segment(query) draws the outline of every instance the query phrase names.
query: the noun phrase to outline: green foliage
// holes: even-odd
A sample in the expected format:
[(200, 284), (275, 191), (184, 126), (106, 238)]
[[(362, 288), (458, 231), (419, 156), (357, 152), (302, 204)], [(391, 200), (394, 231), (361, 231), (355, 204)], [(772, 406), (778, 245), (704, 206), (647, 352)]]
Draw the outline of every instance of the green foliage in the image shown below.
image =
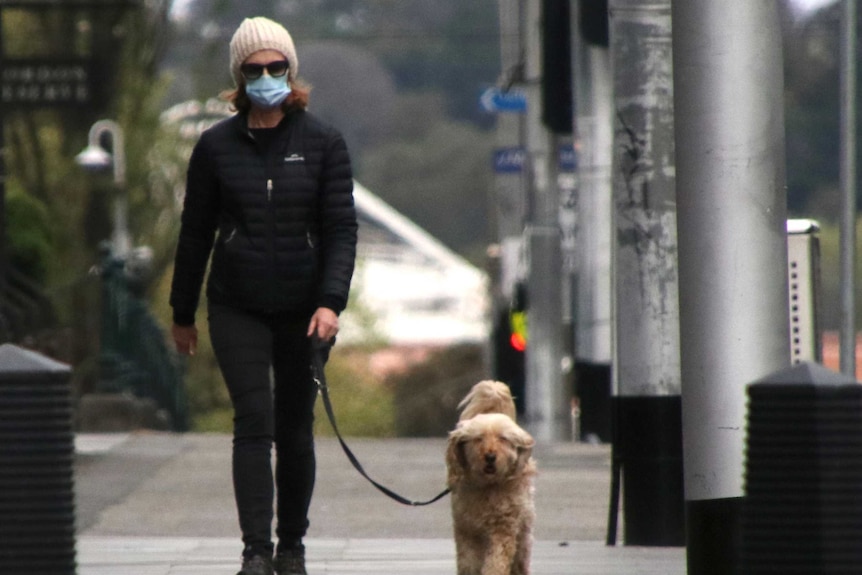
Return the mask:
[(372, 190), (384, 190), (387, 202), (452, 248), (467, 256), (483, 253), (493, 233), (489, 226), (491, 179), (489, 165), (493, 143), (486, 133), (467, 125), (446, 121), (441, 108), (441, 100), (432, 95), (401, 100), (401, 106), (394, 111), (397, 124), (403, 120), (403, 128), (409, 137), (384, 144), (364, 155), (358, 169), (363, 175), (363, 183)]
[(167, 202), (149, 192), (149, 150), (156, 138), (165, 83), (158, 66), (164, 46), (169, 0), (153, 0), (134, 8), (80, 8), (57, 7), (38, 10), (27, 8), (4, 10), (3, 31), (4, 50), (9, 57), (65, 59), (71, 57), (92, 58), (92, 103), (73, 108), (9, 107), (4, 111), (6, 187), (7, 192), (6, 216), (11, 263), (39, 282), (54, 309), (50, 326), (30, 321), (20, 336), (42, 351), (73, 365), (72, 387), (77, 395), (93, 391), (99, 376), (97, 356), (99, 348), (100, 316), (99, 244), (111, 236), (116, 189), (110, 169), (100, 174), (88, 173), (75, 164), (74, 158), (86, 144), (89, 127), (100, 118), (117, 120), (126, 136), (122, 151), (109, 136), (99, 142), (114, 155), (125, 153), (127, 171), (124, 192), (128, 194), (131, 232), (136, 245), (151, 244), (159, 255), (171, 249), (153, 224)]
[(401, 373), (392, 374), (387, 383), (394, 389), (394, 398), (396, 409), (396, 433), (401, 437), (445, 436), (454, 426), (458, 418), (457, 405), (475, 383), (488, 377), (482, 346), (463, 344), (448, 347), (434, 351), (426, 360)]
[[(367, 366), (368, 349), (339, 348), (337, 344), (333, 349), (330, 359), (326, 367), (326, 376), (330, 395), (340, 432), (346, 436), (379, 437), (391, 437), (395, 435), (395, 409), (391, 389), (375, 379)], [(334, 435), (321, 401), (317, 401), (315, 417), (315, 433), (324, 436)]]
[[(839, 176), (840, 108), (839, 90), (840, 14), (842, 3), (834, 3), (795, 24), (789, 24), (785, 30), (784, 54), (785, 70), (785, 110), (788, 206), (791, 213), (811, 217), (836, 221), (839, 212), (836, 200)], [(857, 190), (862, 189), (862, 171), (857, 170)], [(862, 147), (857, 147), (856, 164), (862, 163)], [(856, 43), (857, 61), (862, 55), (862, 45)], [(857, 133), (862, 127), (862, 115), (857, 114)], [(862, 90), (862, 76), (857, 76), (857, 91)]]
[(14, 186), (7, 190), (6, 201), (7, 240), (8, 257), (11, 264), (31, 278), (41, 283), (45, 280), (50, 259), (53, 252), (52, 238), (53, 240), (52, 224), (47, 206), (40, 200), (23, 192), (19, 187)]
[[(820, 281), (821, 285), (820, 312), (821, 328), (828, 330), (839, 330), (841, 316), (840, 301), (841, 286), (840, 253), (840, 229), (837, 224), (826, 222), (821, 224), (821, 230), (818, 235), (820, 248)], [(858, 270), (862, 269), (862, 235), (857, 234), (855, 250), (856, 262), (856, 293), (859, 294)], [(862, 325), (862, 311), (857, 299), (855, 310), (855, 325)], [(862, 229), (862, 219), (857, 219), (857, 230)]]
[(434, 0), (391, 3), (383, 1), (370, 3), (379, 23), (376, 47), (386, 65), (392, 70), (398, 84), (404, 90), (416, 93), (438, 92), (446, 95), (445, 104), (445, 116), (453, 121), (466, 122), (485, 128), (493, 126), (493, 116), (481, 112), (477, 99), (482, 88), (495, 82), (500, 73), (498, 13), (498, 3), (487, 0), (441, 2)]

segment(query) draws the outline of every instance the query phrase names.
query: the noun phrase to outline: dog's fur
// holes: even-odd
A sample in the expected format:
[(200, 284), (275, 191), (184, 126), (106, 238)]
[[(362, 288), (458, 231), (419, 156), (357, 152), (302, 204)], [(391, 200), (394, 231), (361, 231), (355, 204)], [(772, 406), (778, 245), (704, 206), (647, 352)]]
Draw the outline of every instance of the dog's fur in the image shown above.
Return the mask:
[(484, 380), (475, 384), (470, 391), (458, 405), (458, 409), (462, 410), (459, 420), (462, 421), (483, 413), (501, 413), (507, 415), (514, 421), (516, 420), (516, 410), (514, 402), (509, 386), (502, 382), (491, 380)]
[[(479, 382), (462, 403), (465, 414), (474, 409), (480, 412), (470, 417), (462, 417), (454, 431), (450, 432), (446, 455), (456, 548), (458, 575), (529, 575), (533, 525), (535, 518), (533, 495), (533, 477), (536, 472), (536, 464), (532, 457), (533, 438), (513, 421), (514, 407), (507, 386), (498, 382)], [(490, 389), (500, 391), (500, 386), (506, 387), (506, 394), (484, 393)], [(481, 413), (495, 404), (502, 412)]]

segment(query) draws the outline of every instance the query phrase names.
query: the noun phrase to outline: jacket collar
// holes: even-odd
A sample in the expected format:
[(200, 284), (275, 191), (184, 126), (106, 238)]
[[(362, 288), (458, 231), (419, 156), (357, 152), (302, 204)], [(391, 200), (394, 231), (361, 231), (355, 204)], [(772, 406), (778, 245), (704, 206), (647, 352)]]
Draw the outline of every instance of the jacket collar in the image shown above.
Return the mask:
[[(248, 137), (253, 139), (248, 123), (248, 113), (237, 113), (235, 116), (236, 126), (239, 131)], [(296, 117), (301, 113), (301, 110), (289, 110), (276, 127), (279, 132), (283, 132), (292, 121)]]

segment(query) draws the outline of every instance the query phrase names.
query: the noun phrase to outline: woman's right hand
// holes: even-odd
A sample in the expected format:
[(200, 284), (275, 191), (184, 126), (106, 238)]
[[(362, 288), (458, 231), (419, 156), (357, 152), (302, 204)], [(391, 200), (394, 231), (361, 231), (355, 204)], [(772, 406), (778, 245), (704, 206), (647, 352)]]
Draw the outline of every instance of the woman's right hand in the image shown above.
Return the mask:
[(197, 347), (197, 329), (195, 325), (182, 326), (175, 324), (172, 327), (172, 334), (178, 353), (185, 355), (194, 355)]

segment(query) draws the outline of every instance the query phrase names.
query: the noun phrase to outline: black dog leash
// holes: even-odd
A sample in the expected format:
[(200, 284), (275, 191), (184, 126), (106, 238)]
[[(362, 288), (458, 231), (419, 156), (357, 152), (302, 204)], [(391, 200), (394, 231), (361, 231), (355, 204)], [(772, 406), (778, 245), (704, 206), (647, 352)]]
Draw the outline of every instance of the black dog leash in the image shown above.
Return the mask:
[(325, 376), (324, 367), (323, 352), (328, 348), (329, 344), (314, 336), (312, 343), (312, 366), (313, 376), (323, 400), (324, 407), (331, 425), (345, 454), (356, 470), (377, 489), (394, 500), (402, 504), (412, 506), (423, 506), (431, 504), (439, 500), (448, 494), (450, 490), (446, 489), (430, 500), (418, 502), (406, 498), (379, 483), (369, 476), (344, 440), (339, 432), (329, 394)]

